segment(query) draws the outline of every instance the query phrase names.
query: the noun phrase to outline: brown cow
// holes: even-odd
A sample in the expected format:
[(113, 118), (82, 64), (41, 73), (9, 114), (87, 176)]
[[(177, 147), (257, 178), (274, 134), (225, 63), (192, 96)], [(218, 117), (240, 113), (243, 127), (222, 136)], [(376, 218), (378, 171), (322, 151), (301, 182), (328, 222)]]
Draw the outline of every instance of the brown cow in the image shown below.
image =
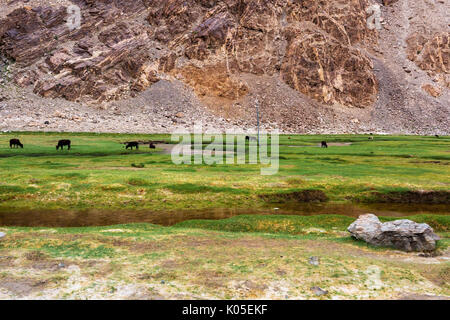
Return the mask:
[(69, 140), (59, 140), (57, 146), (56, 145), (56, 150), (59, 150), (60, 147), (62, 151), (63, 150), (65, 145), (66, 146), (67, 146), (69, 151), (71, 148), (71, 141)]
[(132, 142), (128, 142), (126, 146), (126, 150), (127, 149), (131, 148), (132, 151), (134, 146), (137, 149), (139, 149), (139, 142), (134, 141)]
[(21, 143), (19, 139), (11, 139), (10, 142), (10, 147), (11, 149), (14, 145), (15, 148), (21, 147), (19, 148), (23, 148), (23, 144)]

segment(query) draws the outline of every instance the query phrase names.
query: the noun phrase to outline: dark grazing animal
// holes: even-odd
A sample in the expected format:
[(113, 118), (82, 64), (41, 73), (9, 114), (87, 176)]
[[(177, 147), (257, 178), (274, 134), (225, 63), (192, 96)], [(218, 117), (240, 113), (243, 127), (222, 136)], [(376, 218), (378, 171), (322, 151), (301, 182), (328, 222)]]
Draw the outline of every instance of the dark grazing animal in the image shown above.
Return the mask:
[(63, 150), (65, 145), (66, 146), (67, 146), (69, 151), (71, 148), (71, 141), (69, 140), (59, 140), (57, 146), (56, 145), (56, 150), (59, 150), (60, 147), (62, 151)]
[(322, 141), (321, 143), (321, 147), (324, 148), (328, 148), (327, 142), (326, 141)]
[(130, 149), (132, 150), (134, 146), (136, 149), (139, 149), (139, 142), (128, 142), (126, 146), (126, 149), (132, 148)]
[(10, 147), (11, 149), (14, 145), (15, 148), (21, 147), (19, 148), (23, 148), (23, 144), (21, 143), (19, 139), (11, 139), (10, 142)]
[(156, 149), (156, 147), (153, 143), (152, 141), (149, 146), (150, 149)]
[(247, 136), (245, 137), (247, 141), (257, 141), (257, 138), (252, 136)]

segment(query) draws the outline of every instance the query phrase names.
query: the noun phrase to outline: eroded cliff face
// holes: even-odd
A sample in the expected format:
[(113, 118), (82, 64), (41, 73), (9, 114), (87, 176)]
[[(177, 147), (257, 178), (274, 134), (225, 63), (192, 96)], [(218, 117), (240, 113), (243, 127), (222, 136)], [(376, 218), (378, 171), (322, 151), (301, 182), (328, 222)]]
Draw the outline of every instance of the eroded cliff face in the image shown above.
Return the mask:
[[(447, 0), (149, 0), (0, 0), (0, 129), (92, 130), (91, 122), (104, 130), (167, 132), (173, 124), (190, 125), (192, 121), (208, 119), (213, 129), (220, 130), (233, 126), (249, 128), (255, 125), (255, 105), (260, 106), (263, 125), (287, 132), (320, 133), (389, 132), (446, 134), (450, 125), (450, 60)], [(67, 25), (67, 7), (74, 4), (80, 7), (82, 16), (80, 28), (72, 30)], [(375, 4), (381, 5), (381, 29), (369, 30), (367, 22)], [(130, 114), (134, 109), (142, 120), (130, 120), (118, 129), (123, 113)], [(69, 120), (48, 114), (47, 110), (59, 109), (58, 114), (70, 113)], [(94, 109), (105, 110), (106, 116), (90, 116)]]
[[(408, 47), (407, 48), (408, 58), (416, 64), (420, 68), (425, 71), (437, 81), (441, 86), (450, 87), (450, 32), (437, 32), (433, 34), (429, 34), (432, 32), (423, 31), (421, 32), (416, 32), (409, 36), (407, 40)], [(442, 89), (433, 87), (431, 84), (424, 84), (423, 89), (433, 96), (436, 97), (441, 95)]]
[(138, 1), (99, 1), (82, 1), (76, 2), (82, 9), (81, 28), (71, 31), (66, 24), (68, 10), (64, 7), (23, 7), (12, 12), (0, 23), (0, 46), (2, 54), (7, 58), (15, 61), (19, 68), (15, 76), (16, 82), (21, 85), (34, 85), (34, 92), (46, 97), (63, 97), (69, 101), (84, 100), (98, 102), (119, 99), (133, 91), (140, 91), (157, 81), (153, 55), (155, 50), (148, 33), (134, 21), (132, 16), (146, 10), (145, 6)]
[(21, 7), (13, 11), (0, 21), (0, 51), (3, 57), (14, 61), (18, 67), (15, 76), (16, 83), (23, 86), (33, 85), (34, 92), (44, 97), (62, 97), (68, 100), (97, 103), (123, 99), (146, 89), (159, 80), (174, 76), (193, 88), (199, 97), (207, 99), (209, 103), (222, 103), (233, 102), (249, 93), (249, 86), (239, 78), (242, 73), (258, 75), (278, 75), (292, 88), (324, 104), (339, 104), (351, 107), (368, 107), (375, 102), (377, 91), (377, 81), (372, 70), (373, 66), (369, 58), (357, 47), (374, 41), (376, 33), (367, 29), (365, 10), (370, 3), (366, 0), (289, 1), (273, 0), (227, 0), (223, 1), (203, 0), (73, 0), (82, 12), (81, 28), (72, 31), (66, 26), (67, 12), (64, 6)]

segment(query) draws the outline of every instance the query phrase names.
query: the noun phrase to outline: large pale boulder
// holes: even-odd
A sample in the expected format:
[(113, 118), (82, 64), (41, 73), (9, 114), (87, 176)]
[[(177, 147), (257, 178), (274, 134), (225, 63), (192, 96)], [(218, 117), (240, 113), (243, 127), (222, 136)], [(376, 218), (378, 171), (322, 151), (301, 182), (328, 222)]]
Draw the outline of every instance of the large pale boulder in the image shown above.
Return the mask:
[(0, 232), (0, 239), (4, 238), (6, 235), (6, 233)]
[(417, 223), (413, 221), (405, 219), (392, 221), (383, 223), (379, 221), (378, 217), (372, 214), (362, 215), (346, 229), (352, 234), (351, 235), (355, 238), (377, 246), (390, 246), (405, 251), (433, 251), (436, 247), (436, 241), (440, 239), (429, 225), (424, 223)]

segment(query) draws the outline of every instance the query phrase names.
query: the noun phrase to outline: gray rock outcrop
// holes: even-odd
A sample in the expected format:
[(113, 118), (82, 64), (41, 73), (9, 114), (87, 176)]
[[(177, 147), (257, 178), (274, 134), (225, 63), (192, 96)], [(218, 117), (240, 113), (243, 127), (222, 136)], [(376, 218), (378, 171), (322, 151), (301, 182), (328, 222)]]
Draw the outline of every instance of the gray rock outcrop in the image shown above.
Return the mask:
[(417, 223), (413, 221), (405, 219), (392, 221), (383, 223), (379, 221), (378, 217), (372, 214), (362, 215), (346, 229), (352, 234), (351, 235), (355, 238), (376, 246), (386, 246), (393, 247), (400, 250), (407, 251), (433, 251), (436, 247), (436, 241), (440, 239), (429, 225), (424, 223)]

